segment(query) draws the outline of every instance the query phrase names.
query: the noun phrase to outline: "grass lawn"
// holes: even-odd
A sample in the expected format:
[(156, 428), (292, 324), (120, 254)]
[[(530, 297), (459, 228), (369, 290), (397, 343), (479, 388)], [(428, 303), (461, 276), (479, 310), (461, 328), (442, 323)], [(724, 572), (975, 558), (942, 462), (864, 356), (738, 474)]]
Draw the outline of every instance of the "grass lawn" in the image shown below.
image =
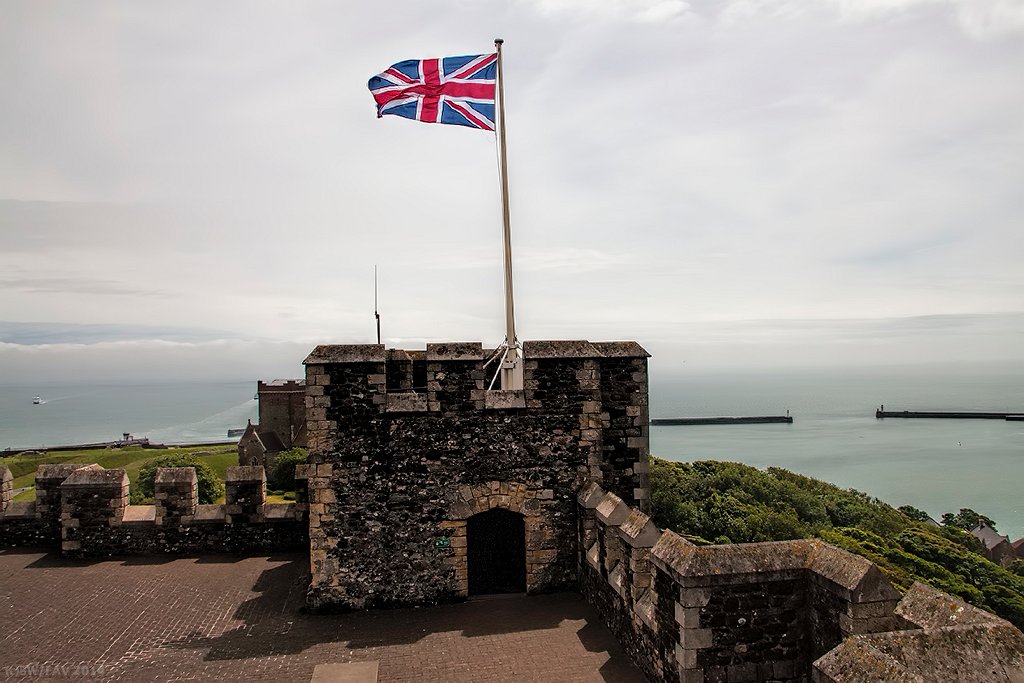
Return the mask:
[[(38, 465), (68, 463), (97, 464), (105, 468), (125, 468), (130, 482), (137, 479), (140, 468), (147, 462), (170, 454), (189, 453), (208, 464), (223, 481), (227, 467), (238, 464), (237, 448), (232, 444), (225, 445), (201, 446), (183, 448), (149, 449), (134, 446), (123, 448), (92, 449), (47, 453), (43, 455), (17, 455), (0, 457), (0, 466), (7, 465), (11, 470), (14, 480), (13, 485), (15, 489), (34, 486), (34, 475)], [(14, 500), (34, 500), (34, 488), (17, 495)]]

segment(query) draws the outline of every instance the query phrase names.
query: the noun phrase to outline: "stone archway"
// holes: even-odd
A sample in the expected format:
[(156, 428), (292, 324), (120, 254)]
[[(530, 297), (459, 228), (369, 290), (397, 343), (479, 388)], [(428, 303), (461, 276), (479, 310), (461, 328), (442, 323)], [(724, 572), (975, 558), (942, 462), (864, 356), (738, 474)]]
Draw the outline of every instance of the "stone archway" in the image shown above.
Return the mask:
[(448, 518), (440, 523), (441, 533), (449, 538), (451, 553), (445, 561), (453, 570), (458, 594), (464, 597), (470, 595), (468, 523), (471, 518), (496, 509), (515, 514), (522, 520), (522, 531), (515, 532), (523, 541), (523, 553), (525, 568), (525, 590), (528, 594), (543, 583), (544, 570), (558, 553), (552, 544), (554, 535), (543, 513), (544, 503), (551, 503), (554, 497), (552, 490), (533, 488), (524, 483), (492, 481), (475, 485), (464, 485), (450, 492)]
[(502, 593), (522, 593), (526, 591), (526, 559), (525, 524), (523, 515), (500, 508), (493, 509), (474, 515), (467, 520), (467, 549), (468, 591), (470, 595)]

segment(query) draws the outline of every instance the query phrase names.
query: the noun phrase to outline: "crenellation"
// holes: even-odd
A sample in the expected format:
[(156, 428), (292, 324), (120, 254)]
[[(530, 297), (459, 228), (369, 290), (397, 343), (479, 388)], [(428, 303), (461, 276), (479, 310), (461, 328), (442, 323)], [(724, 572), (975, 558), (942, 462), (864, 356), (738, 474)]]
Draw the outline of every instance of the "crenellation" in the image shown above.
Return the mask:
[[(527, 342), (524, 346), (524, 389), (515, 391), (487, 390), (495, 369), (493, 352), (476, 343), (429, 344), (425, 352), (317, 347), (307, 360), (308, 383), (327, 377), (326, 405), (309, 420), (315, 431), (324, 420), (338, 425), (330, 434), (312, 434), (311, 463), (335, 468), (309, 480), (311, 545), (313, 578), (306, 603), (320, 609), (432, 603), (460, 599), (468, 594), (473, 562), (471, 535), (454, 535), (440, 522), (461, 522), (502, 509), (516, 513), (506, 523), (521, 524), (526, 592), (537, 593), (573, 585), (577, 576), (575, 493), (593, 472), (601, 480), (614, 469), (604, 465), (602, 446), (603, 414), (600, 369), (605, 357), (589, 342)], [(633, 456), (626, 473), (616, 474), (627, 486), (609, 488), (631, 502), (641, 481), (632, 475)], [(424, 392), (408, 390), (406, 358), (422, 363)], [(391, 540), (387, 549), (368, 542), (383, 535)]]
[(262, 467), (228, 468), (228, 504), (198, 504), (195, 468), (159, 468), (154, 478), (154, 505), (129, 505), (129, 482), (124, 469), (105, 469), (96, 465), (55, 466), (39, 465), (35, 479), (45, 485), (38, 499), (53, 500), (53, 483), (59, 482), (59, 513), (56, 530), (49, 524), (48, 519), (36, 513), (37, 502), (12, 502), (0, 517), (0, 548), (26, 546), (60, 548), (63, 555), (72, 558), (151, 554), (187, 554), (206, 552), (262, 553), (300, 548), (308, 545), (308, 524), (306, 498), (300, 494), (296, 503), (265, 503), (265, 475)]

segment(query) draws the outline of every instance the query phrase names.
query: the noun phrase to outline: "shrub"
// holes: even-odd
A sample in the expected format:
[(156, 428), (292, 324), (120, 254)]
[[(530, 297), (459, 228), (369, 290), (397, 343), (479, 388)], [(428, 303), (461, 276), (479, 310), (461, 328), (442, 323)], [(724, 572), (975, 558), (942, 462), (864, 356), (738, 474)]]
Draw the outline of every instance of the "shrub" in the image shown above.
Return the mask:
[(307, 462), (307, 450), (300, 448), (293, 448), (288, 450), (278, 453), (268, 475), (268, 486), (276, 490), (295, 491), (295, 466)]
[(132, 495), (133, 503), (140, 499), (151, 499), (154, 494), (154, 484), (157, 468), (195, 467), (198, 483), (198, 503), (203, 504), (210, 504), (216, 502), (224, 493), (224, 486), (223, 482), (209, 465), (189, 454), (175, 454), (160, 457), (145, 464), (139, 470), (138, 481), (132, 486)]

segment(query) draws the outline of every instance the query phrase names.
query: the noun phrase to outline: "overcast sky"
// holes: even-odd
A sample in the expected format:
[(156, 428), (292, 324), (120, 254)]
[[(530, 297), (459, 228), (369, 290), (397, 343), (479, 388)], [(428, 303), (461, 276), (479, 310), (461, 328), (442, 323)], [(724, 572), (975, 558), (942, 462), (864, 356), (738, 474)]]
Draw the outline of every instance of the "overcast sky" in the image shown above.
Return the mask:
[(0, 0), (0, 383), (59, 378), (299, 376), (303, 356), (316, 343), (373, 341), (373, 266), (378, 265), (384, 342), (409, 349), (448, 339), (500, 343), (503, 333), (500, 209), (493, 133), (376, 116), (366, 79), (401, 59), (493, 52), (493, 37), (504, 37), (515, 282), (519, 338), (635, 339), (654, 353), (654, 370), (742, 368), (970, 361), (1024, 363), (1024, 0), (582, 0), (327, 2), (65, 2)]

